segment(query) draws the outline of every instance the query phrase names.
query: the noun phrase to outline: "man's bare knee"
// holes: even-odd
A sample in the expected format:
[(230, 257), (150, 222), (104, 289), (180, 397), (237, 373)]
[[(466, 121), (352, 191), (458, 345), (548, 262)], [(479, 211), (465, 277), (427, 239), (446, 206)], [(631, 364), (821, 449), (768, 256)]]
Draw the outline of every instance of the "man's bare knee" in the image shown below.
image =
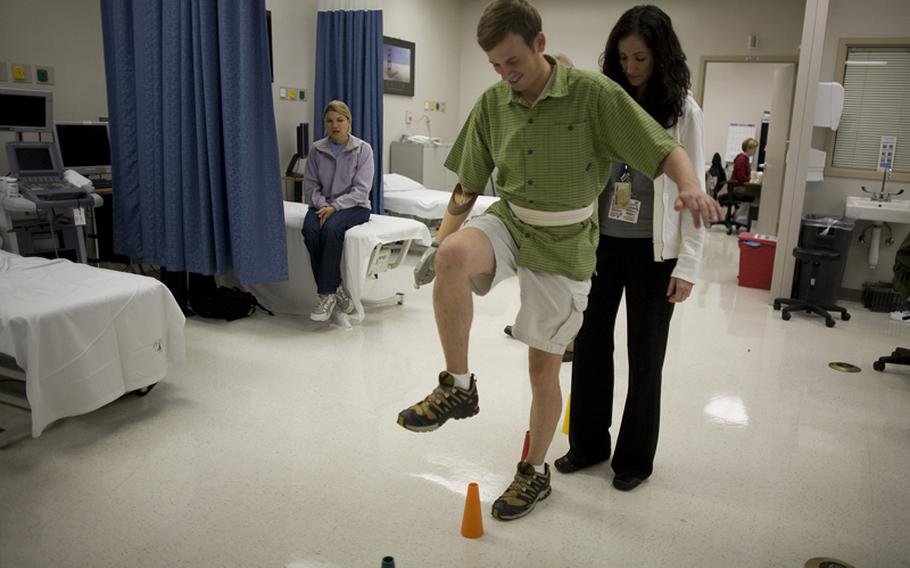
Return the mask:
[(438, 274), (444, 274), (451, 275), (465, 272), (467, 268), (467, 260), (469, 257), (469, 247), (463, 243), (457, 242), (450, 242), (447, 240), (441, 244), (434, 260), (435, 269)]
[(487, 236), (481, 231), (471, 228), (465, 228), (442, 242), (434, 260), (434, 264), (437, 274), (453, 276), (458, 275), (473, 278), (480, 274), (491, 273), (495, 271), (495, 262), (492, 247)]

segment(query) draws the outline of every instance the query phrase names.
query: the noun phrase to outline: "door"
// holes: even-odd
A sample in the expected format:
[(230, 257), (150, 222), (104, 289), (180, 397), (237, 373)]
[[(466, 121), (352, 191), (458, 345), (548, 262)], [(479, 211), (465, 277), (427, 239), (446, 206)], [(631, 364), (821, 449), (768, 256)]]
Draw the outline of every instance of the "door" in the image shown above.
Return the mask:
[(767, 147), (765, 153), (766, 158), (762, 182), (759, 215), (758, 220), (754, 228), (755, 232), (764, 234), (777, 235), (782, 193), (786, 166), (786, 158), (788, 142), (787, 137), (790, 129), (796, 73), (796, 64), (782, 65), (774, 72)]

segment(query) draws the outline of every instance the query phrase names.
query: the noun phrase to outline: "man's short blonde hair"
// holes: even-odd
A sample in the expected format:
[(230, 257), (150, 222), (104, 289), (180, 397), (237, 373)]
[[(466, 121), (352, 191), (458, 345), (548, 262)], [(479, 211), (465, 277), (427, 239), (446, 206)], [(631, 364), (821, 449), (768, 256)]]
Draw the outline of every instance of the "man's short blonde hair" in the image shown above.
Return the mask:
[(533, 48), (533, 41), (542, 30), (542, 20), (537, 10), (526, 0), (494, 0), (485, 9), (479, 21), (477, 28), (477, 42), (485, 52), (492, 50), (511, 33), (521, 36), (528, 46)]
[(758, 141), (753, 138), (746, 138), (742, 143), (741, 147), (743, 152), (746, 152), (754, 148), (757, 148), (759, 144)]

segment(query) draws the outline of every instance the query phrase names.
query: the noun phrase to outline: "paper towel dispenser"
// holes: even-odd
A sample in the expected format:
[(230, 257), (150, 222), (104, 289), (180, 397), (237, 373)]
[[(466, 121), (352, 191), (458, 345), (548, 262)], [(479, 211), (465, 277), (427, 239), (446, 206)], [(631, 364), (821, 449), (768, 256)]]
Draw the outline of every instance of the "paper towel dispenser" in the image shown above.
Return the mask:
[(844, 104), (844, 89), (841, 84), (834, 82), (820, 82), (818, 86), (815, 111), (814, 126), (825, 127), (835, 130), (838, 128)]

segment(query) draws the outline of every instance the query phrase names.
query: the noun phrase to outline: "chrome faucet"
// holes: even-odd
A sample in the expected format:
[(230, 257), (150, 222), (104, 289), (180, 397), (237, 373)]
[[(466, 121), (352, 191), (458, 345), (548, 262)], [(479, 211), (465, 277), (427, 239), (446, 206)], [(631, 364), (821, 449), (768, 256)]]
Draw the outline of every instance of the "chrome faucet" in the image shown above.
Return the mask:
[(878, 193), (867, 190), (865, 186), (861, 186), (861, 190), (866, 193), (870, 193), (872, 195), (871, 200), (881, 202), (890, 202), (892, 197), (900, 195), (904, 193), (904, 188), (896, 192), (885, 192), (885, 184), (888, 178), (892, 176), (893, 172), (893, 168), (886, 168), (883, 173), (881, 188)]

